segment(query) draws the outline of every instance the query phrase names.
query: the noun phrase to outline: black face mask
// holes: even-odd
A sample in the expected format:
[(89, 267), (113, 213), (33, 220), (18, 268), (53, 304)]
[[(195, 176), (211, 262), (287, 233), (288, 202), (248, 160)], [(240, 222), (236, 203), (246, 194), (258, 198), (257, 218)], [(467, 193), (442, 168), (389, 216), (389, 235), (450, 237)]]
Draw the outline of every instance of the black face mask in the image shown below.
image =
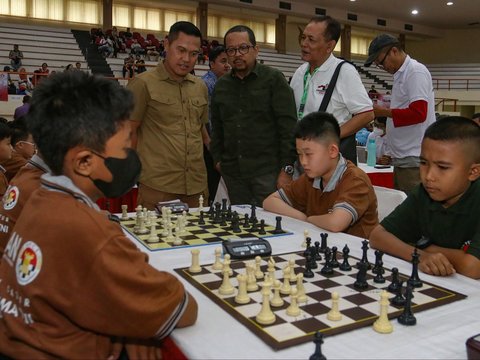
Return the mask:
[(136, 152), (132, 149), (128, 149), (127, 157), (123, 159), (111, 157), (106, 158), (96, 153), (95, 154), (104, 160), (105, 165), (112, 175), (112, 181), (108, 182), (98, 179), (92, 179), (94, 184), (106, 197), (113, 198), (121, 196), (125, 194), (137, 183), (141, 170), (141, 162)]

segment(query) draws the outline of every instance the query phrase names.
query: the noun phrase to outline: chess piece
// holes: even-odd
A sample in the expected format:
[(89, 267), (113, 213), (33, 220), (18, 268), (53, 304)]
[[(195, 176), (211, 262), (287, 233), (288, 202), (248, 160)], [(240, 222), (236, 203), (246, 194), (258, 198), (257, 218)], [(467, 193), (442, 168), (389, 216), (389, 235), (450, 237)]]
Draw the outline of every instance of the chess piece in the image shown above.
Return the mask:
[(390, 333), (393, 331), (393, 327), (391, 323), (388, 318), (388, 307), (389, 305), (388, 294), (386, 290), (383, 290), (380, 296), (380, 311), (379, 318), (374, 322), (373, 326), (374, 330), (380, 333)]
[(256, 279), (263, 279), (264, 275), (262, 271), (261, 270), (260, 264), (261, 262), (261, 258), (260, 256), (256, 256), (255, 259), (255, 264), (256, 266), (255, 271), (255, 275)]
[(403, 312), (398, 318), (398, 322), (404, 325), (408, 326), (412, 326), (416, 324), (416, 319), (412, 312), (411, 306), (411, 302), (413, 293), (413, 286), (409, 283), (407, 283), (405, 297), (406, 298)]
[(390, 292), (396, 294), (399, 286), (400, 284), (399, 277), (398, 268), (394, 267), (391, 271), (391, 282), (387, 289)]
[(238, 274), (237, 276), (238, 288), (238, 292), (235, 298), (234, 299), (236, 303), (241, 304), (246, 304), (250, 302), (250, 297), (247, 292), (247, 275), (243, 274)]
[(222, 213), (226, 213), (227, 211), (227, 203), (228, 199), (224, 198), (220, 201), (222, 201), (221, 210)]
[(331, 266), (331, 252), (329, 248), (327, 247), (325, 250), (325, 255), (324, 253), (325, 259), (324, 267), (320, 270), (320, 273), (323, 275), (330, 275), (334, 273), (334, 271), (332, 267)]
[(244, 217), (244, 222), (243, 226), (245, 229), (250, 227), (250, 223), (248, 214), (245, 214)]
[(175, 235), (173, 243), (174, 246), (179, 246), (183, 244), (183, 242), (181, 238), (180, 237), (180, 230), (177, 226), (175, 230)]
[(279, 307), (283, 306), (284, 302), (280, 295), (281, 282), (279, 280), (275, 280), (274, 287), (274, 295), (270, 302), (271, 306), (275, 307)]
[(199, 264), (199, 256), (200, 250), (198, 249), (192, 249), (191, 252), (192, 258), (192, 262), (190, 267), (189, 268), (189, 272), (192, 273), (198, 273), (202, 271), (202, 269), (200, 265)]
[(247, 272), (247, 291), (249, 292), (253, 292), (258, 290), (258, 285), (256, 281), (255, 272), (255, 268), (253, 264), (248, 264), (246, 268)]
[(310, 259), (311, 263), (310, 264), (310, 268), (313, 270), (317, 269), (318, 267), (316, 260), (316, 248), (313, 246), (311, 246), (308, 250), (310, 253)]
[(239, 221), (240, 221), (237, 213), (235, 211), (232, 216), (231, 225), (232, 232), (236, 233), (240, 233), (242, 230), (240, 229), (240, 225)]
[(309, 236), (309, 232), (306, 228), (304, 231), (304, 238), (301, 246), (302, 248), (306, 248), (307, 246), (306, 240)]
[(200, 211), (199, 219), (198, 224), (201, 225), (205, 225), (204, 214), (204, 212), (202, 211)]
[(128, 220), (128, 205), (123, 204), (121, 205), (122, 213), (121, 220), (126, 221), (124, 220)]
[(342, 251), (343, 257), (343, 261), (341, 265), (339, 267), (340, 270), (345, 271), (350, 271), (352, 268), (348, 261), (349, 255), (350, 249), (349, 251), (348, 245), (345, 245)]
[(361, 263), (365, 263), (367, 267), (367, 270), (371, 269), (371, 265), (368, 260), (368, 256), (367, 253), (369, 248), (368, 245), (368, 240), (363, 240), (362, 243), (362, 257), (360, 261), (360, 262), (357, 263), (357, 268), (360, 268), (359, 264)]
[(337, 268), (339, 267), (339, 263), (337, 259), (337, 251), (338, 251), (336, 246), (333, 246), (331, 251), (331, 255), (330, 266), (333, 268)]
[(226, 219), (227, 221), (231, 221), (232, 219), (232, 209), (231, 204), (229, 204), (226, 213)]
[(258, 230), (258, 221), (255, 217), (252, 222), (252, 218), (251, 220), (250, 218), (251, 224), (250, 232), (257, 232)]
[(229, 269), (228, 269), (224, 267), (223, 272), (223, 280), (221, 285), (219, 289), (219, 294), (224, 295), (230, 295), (234, 293), (235, 289), (232, 285), (230, 281), (230, 278)]
[(215, 270), (222, 270), (223, 268), (223, 262), (222, 264), (220, 257), (221, 259), (221, 248), (216, 248), (215, 251), (215, 260), (213, 266), (212, 264), (212, 269)]
[(146, 243), (154, 243), (158, 242), (158, 238), (156, 230), (156, 226), (154, 222), (150, 225), (150, 234), (146, 241), (148, 242)]
[(270, 304), (270, 296), (271, 292), (270, 289), (271, 283), (267, 282), (264, 282), (261, 292), (262, 296), (262, 307), (260, 313), (256, 317), (256, 321), (260, 324), (264, 325), (268, 325), (274, 323), (276, 319), (275, 314), (271, 311)]
[(281, 294), (287, 295), (290, 294), (292, 289), (291, 288), (289, 279), (290, 277), (290, 269), (288, 265), (283, 269), (283, 280), (284, 278), (283, 284), (280, 290)]
[(321, 245), (319, 251), (320, 253), (324, 253), (327, 247), (328, 233), (322, 233), (320, 234), (321, 240)]
[(297, 300), (297, 291), (296, 289), (292, 289), (290, 296), (290, 304), (288, 308), (286, 310), (286, 314), (290, 316), (295, 317), (299, 316), (301, 312), (301, 310), (298, 305)]
[(364, 290), (368, 288), (368, 284), (366, 279), (367, 269), (367, 264), (363, 262), (360, 262), (356, 265), (358, 265), (359, 270), (356, 277), (356, 281), (354, 283), (354, 288), (358, 290)]
[(305, 250), (303, 254), (304, 254), (305, 258), (308, 252), (309, 253), (310, 253), (311, 243), (311, 239), (310, 237), (306, 237), (306, 241), (305, 239), (306, 245)]
[(136, 233), (137, 233), (140, 228), (140, 220), (142, 212), (142, 206), (140, 205), (136, 207), (136, 216), (135, 218), (136, 222), (133, 230), (135, 234)]
[(226, 212), (221, 212), (220, 218), (220, 222), (219, 225), (223, 227), (227, 226), (226, 219)]
[(299, 303), (303, 303), (307, 302), (307, 298), (305, 288), (303, 284), (304, 275), (301, 273), (300, 272), (297, 276), (297, 282), (296, 286), (297, 292), (297, 302)]
[(268, 269), (267, 267), (268, 273), (266, 274), (268, 277), (269, 281), (273, 284), (274, 284), (275, 278), (275, 262), (272, 257), (268, 260)]
[(382, 259), (383, 255), (383, 252), (378, 250), (375, 250), (375, 264), (372, 270), (373, 275), (374, 274), (378, 274), (377, 273), (379, 267), (379, 263)]
[(379, 283), (380, 284), (385, 283), (385, 279), (383, 276), (383, 274), (385, 271), (383, 267), (383, 262), (381, 258), (380, 258), (376, 264), (375, 266), (377, 267), (376, 272), (377, 270), (376, 275), (373, 280), (375, 283)]
[(292, 257), (288, 262), (289, 263), (290, 271), (290, 276), (289, 281), (292, 282), (296, 282), (297, 278), (297, 276), (295, 272), (295, 261)]
[(203, 212), (204, 198), (202, 194), (199, 197), (199, 205), (198, 210), (199, 212)]
[(276, 216), (276, 226), (274, 230), (273, 229), (273, 234), (280, 234), (284, 233), (283, 229), (282, 228), (281, 221), (282, 223), (282, 217), (280, 216)]
[(260, 222), (260, 226), (259, 231), (258, 230), (259, 235), (266, 235), (265, 226), (265, 220), (262, 219)]
[(395, 295), (394, 297), (390, 299), (391, 304), (399, 307), (404, 306), (406, 301), (404, 297), (403, 296), (402, 292), (403, 285), (403, 281), (399, 281), (398, 283), (398, 287), (396, 289)]
[(223, 269), (223, 270), (227, 269), (229, 274), (229, 276), (231, 276), (233, 275), (233, 271), (230, 266), (231, 261), (231, 257), (230, 254), (225, 254), (224, 258)]
[(412, 272), (411, 276), (408, 280), (408, 284), (415, 288), (422, 287), (423, 283), (420, 279), (418, 273), (419, 255), (417, 251), (417, 248), (415, 248), (413, 253), (411, 263), (412, 261)]
[(251, 207), (250, 221), (252, 224), (254, 220), (257, 220), (256, 213), (256, 208), (255, 204), (252, 204)]
[(310, 253), (307, 253), (305, 267), (303, 275), (306, 278), (312, 278), (314, 277), (314, 273), (311, 268), (311, 257)]
[(322, 259), (322, 257), (320, 253), (320, 243), (319, 241), (315, 241), (315, 260), (317, 261), (321, 261)]
[(339, 310), (339, 296), (338, 292), (333, 292), (331, 296), (332, 304), (331, 310), (327, 313), (327, 319), (331, 321), (339, 321), (342, 319), (342, 315)]
[(310, 356), (309, 360), (326, 360), (326, 357), (322, 354), (321, 349), (321, 347), (323, 343), (323, 334), (319, 331), (318, 330), (315, 334), (314, 338), (315, 348), (315, 352)]
[(147, 228), (145, 223), (146, 219), (146, 218), (143, 212), (142, 212), (139, 218), (139, 228), (137, 232), (137, 234), (146, 234), (150, 231)]

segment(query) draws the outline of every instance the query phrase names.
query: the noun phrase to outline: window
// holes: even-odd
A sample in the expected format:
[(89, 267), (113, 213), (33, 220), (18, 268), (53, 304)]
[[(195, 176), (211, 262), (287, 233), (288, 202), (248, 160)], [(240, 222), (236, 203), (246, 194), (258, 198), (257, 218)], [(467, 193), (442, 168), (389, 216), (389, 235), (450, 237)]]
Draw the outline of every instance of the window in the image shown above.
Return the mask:
[(275, 25), (269, 23), (257, 21), (253, 21), (236, 18), (229, 18), (218, 15), (208, 16), (208, 23), (207, 36), (214, 37), (223, 38), (225, 33), (232, 27), (236, 25), (244, 25), (250, 27), (254, 32), (257, 42), (275, 44)]
[(114, 5), (113, 7), (112, 22), (114, 26), (123, 27), (131, 27), (130, 20), (130, 7), (125, 5)]
[(27, 14), (26, 0), (0, 0), (0, 14), (14, 16), (21, 16), (25, 17)]
[(101, 4), (99, 1), (89, 0), (68, 0), (67, 3), (67, 15), (66, 20), (71, 22), (75, 22), (91, 24), (97, 24), (101, 23), (100, 8)]
[(33, 18), (37, 18), (53, 20), (57, 20), (61, 21), (64, 20), (64, 4), (63, 0), (32, 0), (32, 11), (31, 13)]

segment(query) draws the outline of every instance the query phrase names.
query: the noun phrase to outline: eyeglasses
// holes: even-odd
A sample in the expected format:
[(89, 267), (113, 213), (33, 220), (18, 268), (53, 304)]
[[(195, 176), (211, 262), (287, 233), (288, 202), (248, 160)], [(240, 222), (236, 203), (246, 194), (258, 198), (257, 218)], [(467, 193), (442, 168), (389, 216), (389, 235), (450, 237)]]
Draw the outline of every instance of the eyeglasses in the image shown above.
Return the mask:
[(379, 63), (375, 63), (376, 67), (381, 68), (379, 69), (384, 69), (384, 63), (386, 59), (393, 47), (390, 47), (386, 53), (383, 58)]
[(231, 57), (235, 56), (237, 52), (238, 51), (240, 55), (244, 55), (248, 53), (250, 48), (252, 48), (255, 46), (243, 44), (236, 48), (230, 47), (226, 49), (226, 54)]

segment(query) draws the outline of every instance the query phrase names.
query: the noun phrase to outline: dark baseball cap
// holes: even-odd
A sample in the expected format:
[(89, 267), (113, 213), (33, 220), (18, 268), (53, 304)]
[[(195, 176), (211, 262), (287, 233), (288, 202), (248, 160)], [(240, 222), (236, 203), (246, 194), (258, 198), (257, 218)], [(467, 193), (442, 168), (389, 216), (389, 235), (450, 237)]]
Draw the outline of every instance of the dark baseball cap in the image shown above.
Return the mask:
[(396, 45), (400, 43), (397, 38), (388, 34), (379, 35), (370, 43), (368, 53), (368, 57), (364, 64), (368, 68), (378, 56), (382, 50), (386, 47)]

